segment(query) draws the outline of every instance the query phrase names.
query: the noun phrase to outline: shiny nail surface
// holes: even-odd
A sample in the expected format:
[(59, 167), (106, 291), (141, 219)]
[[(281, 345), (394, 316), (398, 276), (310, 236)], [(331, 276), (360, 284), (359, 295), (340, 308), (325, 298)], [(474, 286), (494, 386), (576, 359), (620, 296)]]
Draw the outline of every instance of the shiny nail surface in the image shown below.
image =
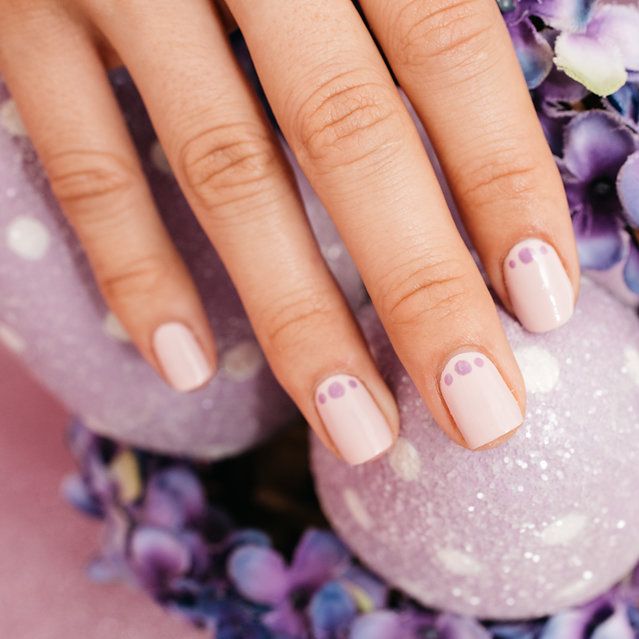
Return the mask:
[(519, 426), (524, 419), (517, 401), (495, 366), (485, 354), (475, 351), (470, 351), (457, 354), (450, 359), (445, 366), (440, 379), (441, 392), (454, 421), (471, 449), (479, 448), (495, 440)]
[(374, 459), (391, 447), (393, 443), (392, 431), (379, 407), (369, 392), (360, 380), (350, 375), (338, 374), (328, 378), (319, 385), (315, 394), (315, 400), (318, 412), (331, 439), (345, 461), (352, 465), (360, 464)]
[(191, 391), (200, 387), (212, 377), (213, 370), (193, 333), (183, 323), (171, 322), (162, 325), (155, 330), (153, 337), (153, 348), (168, 382), (177, 390), (183, 392)]
[(539, 239), (529, 238), (515, 245), (507, 255), (503, 266), (505, 281), (514, 312), (523, 327), (532, 332), (538, 333), (550, 331), (566, 323), (574, 312), (574, 292), (567, 274), (554, 248), (549, 244)]

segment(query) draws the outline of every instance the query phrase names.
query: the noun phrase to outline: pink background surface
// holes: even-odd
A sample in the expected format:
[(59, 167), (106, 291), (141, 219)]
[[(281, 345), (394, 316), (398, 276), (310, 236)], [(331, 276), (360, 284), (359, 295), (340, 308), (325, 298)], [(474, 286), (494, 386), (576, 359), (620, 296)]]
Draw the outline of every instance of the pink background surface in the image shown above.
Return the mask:
[(85, 564), (97, 547), (100, 526), (77, 513), (61, 498), (59, 490), (61, 480), (74, 466), (64, 446), (64, 432), (68, 417), (60, 406), (31, 380), (12, 357), (0, 348), (0, 637), (39, 639), (175, 639), (203, 639), (206, 635), (169, 616), (144, 596), (124, 586), (99, 585), (88, 581), (84, 571)]

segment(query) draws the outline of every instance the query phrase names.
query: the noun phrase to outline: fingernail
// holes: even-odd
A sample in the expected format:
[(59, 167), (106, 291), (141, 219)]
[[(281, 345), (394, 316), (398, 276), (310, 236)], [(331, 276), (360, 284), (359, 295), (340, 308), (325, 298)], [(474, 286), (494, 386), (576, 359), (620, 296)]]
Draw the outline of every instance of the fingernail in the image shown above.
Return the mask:
[(489, 358), (481, 352), (471, 351), (453, 356), (445, 366), (440, 379), (440, 388), (448, 408), (457, 426), (471, 449), (476, 449), (495, 440), (519, 426), (524, 419), (518, 403), (497, 369)]
[(361, 381), (353, 376), (340, 374), (329, 377), (320, 384), (315, 395), (316, 406), (326, 429), (336, 447), (346, 462), (352, 465), (360, 464), (375, 458), (392, 446), (393, 442), (392, 431), (380, 409)]
[(213, 373), (213, 369), (192, 332), (183, 324), (176, 322), (170, 322), (157, 328), (153, 336), (153, 348), (167, 380), (176, 390), (185, 392), (197, 389), (210, 379)]
[(574, 292), (567, 274), (554, 248), (542, 240), (530, 238), (515, 245), (507, 255), (504, 265), (505, 281), (515, 314), (520, 322), (527, 330), (537, 333), (549, 331), (566, 323), (574, 312)]

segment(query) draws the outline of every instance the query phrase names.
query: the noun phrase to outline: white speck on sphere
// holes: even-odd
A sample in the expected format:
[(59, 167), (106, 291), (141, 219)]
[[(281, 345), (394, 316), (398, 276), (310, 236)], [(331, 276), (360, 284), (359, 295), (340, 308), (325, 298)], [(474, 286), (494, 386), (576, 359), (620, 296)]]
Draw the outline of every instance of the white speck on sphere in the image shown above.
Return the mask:
[(108, 312), (103, 321), (103, 331), (110, 337), (122, 342), (130, 342), (131, 338), (117, 317), (112, 312)]
[(10, 250), (20, 257), (27, 260), (34, 261), (42, 259), (45, 255), (50, 243), (50, 236), (49, 232), (42, 222), (34, 218), (26, 216), (18, 216), (9, 223), (5, 232), (6, 243)]
[(627, 374), (638, 387), (639, 385), (639, 352), (634, 347), (627, 345), (624, 349), (624, 361), (623, 372)]
[(559, 361), (547, 350), (538, 346), (529, 346), (519, 348), (515, 350), (515, 357), (523, 375), (527, 391), (531, 393), (548, 393), (554, 389), (558, 381), (560, 373)]
[(23, 137), (27, 136), (27, 132), (14, 100), (9, 99), (0, 106), (0, 126), (13, 136), (19, 136)]
[(400, 436), (395, 445), (388, 455), (388, 461), (391, 467), (398, 477), (406, 481), (414, 481), (419, 478), (421, 471), (421, 459), (418, 452), (411, 442)]
[(545, 527), (541, 533), (542, 542), (546, 545), (551, 546), (566, 544), (574, 540), (584, 529), (587, 523), (587, 517), (578, 513), (571, 513), (556, 520)]
[(222, 357), (222, 369), (227, 377), (234, 381), (241, 382), (246, 381), (256, 376), (263, 366), (265, 362), (264, 356), (259, 346), (255, 341), (249, 340), (239, 343), (224, 353)]
[(167, 157), (159, 141), (156, 140), (152, 145), (150, 151), (150, 158), (154, 167), (166, 175), (173, 175), (172, 170)]
[(5, 324), (0, 324), (0, 340), (7, 348), (15, 353), (22, 353), (26, 347), (26, 342), (14, 329)]
[(366, 508), (355, 491), (349, 487), (343, 490), (343, 498), (346, 505), (351, 514), (360, 526), (366, 530), (370, 530), (373, 525), (373, 520)]
[(479, 574), (483, 571), (483, 565), (473, 557), (461, 551), (450, 548), (445, 548), (437, 551), (437, 557), (447, 570), (457, 576), (475, 576)]

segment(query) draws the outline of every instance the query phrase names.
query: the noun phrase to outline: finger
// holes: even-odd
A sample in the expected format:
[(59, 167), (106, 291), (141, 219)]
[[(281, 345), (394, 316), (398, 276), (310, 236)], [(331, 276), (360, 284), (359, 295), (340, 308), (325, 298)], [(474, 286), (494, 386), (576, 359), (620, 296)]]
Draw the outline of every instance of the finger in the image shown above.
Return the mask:
[(534, 110), (508, 33), (495, 0), (433, 0), (425, 3), (412, 0), (363, 0), (362, 6), (400, 82), (421, 117), (443, 165), (466, 226), (497, 292), (526, 328), (537, 333), (553, 329), (570, 320), (580, 272), (569, 212), (560, 176)]
[[(183, 6), (168, 0), (155, 1), (152, 12), (144, 11), (148, 4), (131, 2), (116, 18), (96, 13), (96, 19), (118, 50), (136, 80), (177, 177), (198, 218), (220, 254), (235, 283), (273, 370), (324, 442), (353, 464), (371, 460), (391, 446), (396, 433), (398, 419), (394, 401), (380, 376), (342, 296), (316, 246), (290, 173), (271, 129), (232, 56), (224, 30), (207, 1), (194, 1)], [(145, 19), (132, 18), (137, 9)]]
[[(359, 269), (399, 356), (437, 420), (450, 436), (472, 448), (485, 446), (521, 424), (524, 392), (520, 374), (500, 325), (494, 304), (454, 225), (418, 135), (374, 43), (353, 6), (340, 0), (327, 0), (319, 6), (311, 0), (283, 0), (277, 4), (232, 0), (229, 4), (247, 41), (273, 110), (313, 186), (330, 211)], [(455, 376), (455, 385), (447, 384), (449, 374)], [(462, 360), (471, 365), (472, 375), (468, 371)]]
[(63, 17), (40, 15), (36, 25), (21, 21), (19, 28), (9, 29), (0, 20), (0, 59), (6, 78), (49, 176), (53, 191), (83, 244), (104, 297), (146, 358), (176, 390), (187, 391), (199, 387), (211, 377), (215, 359), (212, 338), (196, 289), (157, 214), (131, 142), (97, 54), (81, 30)]

